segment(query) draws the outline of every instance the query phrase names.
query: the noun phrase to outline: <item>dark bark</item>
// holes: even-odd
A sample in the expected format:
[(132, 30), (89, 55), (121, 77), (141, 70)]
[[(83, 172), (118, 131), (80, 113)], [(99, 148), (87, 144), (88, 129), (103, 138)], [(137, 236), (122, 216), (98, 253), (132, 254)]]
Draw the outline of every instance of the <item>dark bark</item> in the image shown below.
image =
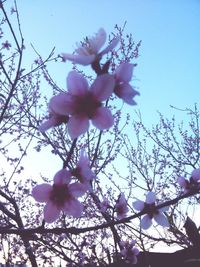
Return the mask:
[(145, 252), (141, 252), (138, 256), (138, 263), (134, 265), (132, 264), (128, 264), (124, 262), (123, 261), (110, 264), (109, 267), (200, 267), (200, 248), (198, 247), (190, 247), (185, 249), (177, 251), (173, 253), (167, 253)]

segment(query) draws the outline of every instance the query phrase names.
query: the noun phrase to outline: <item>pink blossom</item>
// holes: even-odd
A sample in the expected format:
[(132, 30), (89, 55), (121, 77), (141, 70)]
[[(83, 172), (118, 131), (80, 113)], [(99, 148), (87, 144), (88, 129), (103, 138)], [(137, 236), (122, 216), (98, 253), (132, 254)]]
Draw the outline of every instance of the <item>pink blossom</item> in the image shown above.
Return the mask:
[(197, 190), (200, 189), (200, 169), (194, 169), (191, 174), (191, 176), (189, 180), (186, 180), (184, 177), (180, 176), (177, 181), (178, 181), (179, 185), (184, 188), (184, 193), (192, 192)]
[(126, 241), (121, 241), (120, 244), (121, 249), (120, 252), (121, 255), (124, 259), (126, 263), (133, 264), (137, 264), (137, 255), (139, 254), (139, 250), (135, 247), (134, 247), (136, 243), (136, 241), (134, 240), (130, 241), (132, 242)]
[(80, 155), (79, 161), (78, 162), (76, 168), (72, 169), (71, 171), (71, 175), (76, 177), (79, 181), (81, 183), (85, 186), (86, 190), (89, 190), (91, 187), (91, 183), (95, 176), (95, 175), (91, 169), (90, 168), (89, 164), (89, 160), (84, 150), (81, 150)]
[(55, 113), (62, 115), (71, 115), (69, 119), (68, 126), (68, 131), (71, 138), (76, 138), (87, 131), (89, 127), (89, 120), (91, 120), (94, 126), (102, 130), (110, 128), (113, 124), (114, 120), (112, 115), (110, 111), (107, 107), (102, 107), (102, 101), (107, 100), (111, 95), (113, 91), (114, 85), (114, 80), (112, 76), (108, 74), (104, 74), (97, 77), (89, 89), (87, 81), (83, 76), (75, 71), (71, 71), (67, 77), (67, 81), (68, 93), (62, 93), (52, 98), (50, 104)]
[(139, 95), (139, 91), (138, 93), (129, 83), (130, 82), (132, 78), (133, 70), (134, 65), (127, 62), (123, 62), (117, 67), (114, 77), (115, 75), (115, 80), (116, 82), (114, 90), (114, 93), (120, 98), (124, 100), (124, 102), (125, 102), (131, 105), (136, 105), (136, 102), (132, 99), (137, 95)]
[(106, 212), (108, 208), (112, 207), (110, 205), (110, 204), (109, 200), (105, 197), (104, 197), (102, 202), (100, 204), (100, 211), (102, 212)]
[(142, 211), (146, 212), (147, 214), (143, 216), (142, 220), (141, 221), (141, 227), (144, 229), (148, 229), (152, 224), (152, 219), (153, 219), (160, 225), (164, 227), (169, 227), (169, 223), (166, 217), (166, 216), (162, 213), (168, 210), (168, 207), (165, 207), (158, 209), (155, 204), (156, 198), (155, 193), (151, 192), (148, 192), (146, 197), (146, 201), (144, 202), (140, 200), (133, 202), (133, 208), (141, 212)]
[(61, 125), (63, 123), (67, 123), (69, 119), (69, 116), (65, 115), (61, 115), (54, 113), (56, 112), (50, 111), (49, 118), (49, 119), (41, 124), (38, 129), (39, 129), (39, 131), (43, 133), (44, 132), (53, 127), (55, 127)]
[(117, 212), (117, 217), (118, 219), (122, 219), (122, 218), (126, 217), (127, 211), (128, 213), (128, 208), (126, 199), (125, 198), (124, 193), (121, 193), (119, 196), (119, 197), (115, 206), (116, 214)]
[(99, 59), (105, 54), (111, 51), (117, 45), (119, 41), (119, 37), (114, 38), (111, 42), (105, 49), (100, 52), (100, 50), (105, 43), (106, 41), (106, 33), (104, 29), (100, 28), (96, 35), (93, 37), (86, 37), (84, 41), (80, 43), (75, 51), (75, 54), (62, 53), (61, 55), (64, 61), (68, 60), (74, 62), (72, 63), (77, 63), (83, 65), (88, 65)]
[(62, 210), (66, 214), (76, 217), (80, 217), (82, 213), (83, 209), (83, 205), (76, 198), (84, 195), (85, 191), (80, 183), (70, 183), (71, 179), (71, 175), (69, 171), (62, 169), (55, 174), (54, 179), (54, 184), (52, 185), (45, 183), (35, 186), (32, 191), (32, 195), (36, 201), (41, 202), (46, 202), (44, 209), (44, 219), (47, 223), (51, 223), (58, 219)]

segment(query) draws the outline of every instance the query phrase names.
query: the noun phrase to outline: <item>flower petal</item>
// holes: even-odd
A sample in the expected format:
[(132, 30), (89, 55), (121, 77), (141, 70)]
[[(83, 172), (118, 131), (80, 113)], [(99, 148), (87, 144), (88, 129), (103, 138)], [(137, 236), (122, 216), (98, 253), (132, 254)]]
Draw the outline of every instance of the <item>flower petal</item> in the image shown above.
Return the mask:
[(72, 199), (66, 202), (65, 203), (64, 208), (62, 209), (64, 213), (65, 213), (74, 217), (80, 217), (82, 213), (83, 209), (83, 205), (77, 200), (76, 199)]
[(200, 179), (200, 169), (194, 169), (191, 174), (191, 178), (192, 177), (194, 181), (199, 181)]
[(38, 185), (33, 188), (32, 191), (32, 195), (36, 201), (41, 202), (45, 202), (49, 201), (49, 197), (52, 190), (52, 186), (50, 184), (44, 183), (39, 185)]
[(91, 86), (91, 90), (93, 95), (95, 96), (98, 101), (102, 101), (106, 100), (112, 95), (114, 88), (115, 83), (114, 78), (112, 75), (108, 74), (102, 74), (97, 77), (94, 82)]
[(187, 182), (184, 177), (182, 177), (180, 176), (177, 181), (181, 187), (186, 188), (187, 186)]
[(158, 212), (160, 213), (154, 215), (154, 220), (160, 225), (164, 227), (169, 227), (169, 223), (167, 218), (162, 212)]
[(112, 115), (110, 110), (108, 108), (104, 107), (101, 107), (97, 109), (93, 117), (92, 118), (92, 122), (94, 126), (101, 130), (108, 129), (114, 124), (114, 119)]
[(138, 200), (132, 203), (134, 209), (139, 210), (137, 211), (142, 211), (144, 208), (144, 202), (140, 200)]
[(42, 133), (43, 133), (56, 125), (55, 120), (54, 118), (50, 118), (50, 119), (44, 122), (39, 126), (38, 130)]
[(70, 192), (73, 196), (74, 197), (80, 197), (84, 195), (86, 191), (86, 188), (83, 184), (76, 182), (77, 183), (73, 183), (69, 185), (69, 188)]
[(130, 63), (126, 62), (125, 62), (123, 63), (122, 63), (117, 67), (116, 72), (116, 76), (117, 80), (119, 80), (121, 82), (129, 82), (131, 80), (133, 72), (133, 69), (134, 65)]
[(65, 169), (63, 169), (59, 171), (55, 174), (54, 179), (54, 184), (59, 185), (64, 184), (68, 184), (70, 182), (71, 178), (71, 173)]
[(72, 139), (76, 138), (82, 134), (83, 134), (88, 130), (89, 126), (89, 119), (87, 117), (80, 115), (75, 115), (69, 118), (68, 127), (68, 132)]
[(114, 91), (118, 97), (122, 98), (124, 101), (125, 102), (131, 105), (136, 105), (136, 102), (132, 99), (137, 95), (139, 95), (139, 92), (135, 91), (137, 90), (134, 90), (132, 86), (127, 83), (123, 83), (118, 85), (117, 85)]
[(90, 55), (77, 55), (65, 53), (62, 53), (61, 56), (64, 61), (68, 60), (71, 61), (76, 64), (80, 64), (85, 66), (90, 64), (95, 60), (95, 56), (94, 54)]
[(164, 206), (166, 207), (159, 208), (159, 210), (160, 212), (164, 212), (169, 210), (169, 206)]
[(91, 50), (92, 51), (96, 54), (98, 53), (100, 49), (104, 44), (106, 40), (106, 33), (104, 29), (102, 28), (100, 28), (94, 37), (90, 37), (88, 38), (88, 42), (90, 46)]
[(111, 51), (116, 47), (119, 42), (120, 39), (119, 36), (118, 36), (114, 38), (111, 42), (100, 54), (100, 56), (101, 56)]
[(145, 229), (144, 230), (148, 229), (151, 225), (152, 224), (152, 220), (147, 213), (146, 215), (144, 215), (141, 221), (141, 228)]
[(74, 99), (70, 94), (66, 93), (61, 93), (51, 98), (49, 105), (49, 109), (55, 113), (62, 115), (68, 115), (74, 112)]
[(45, 205), (44, 210), (44, 219), (47, 223), (51, 223), (58, 219), (60, 215), (60, 209), (55, 205), (51, 202), (49, 202)]
[(155, 203), (156, 199), (156, 196), (154, 192), (148, 192), (146, 196), (146, 203), (149, 204)]
[(53, 127), (59, 126), (59, 125), (63, 123), (67, 123), (67, 122), (69, 118), (68, 116), (65, 116), (53, 114), (49, 119), (41, 124), (38, 129), (39, 129), (39, 131), (43, 133), (49, 129)]
[(72, 71), (68, 74), (67, 81), (67, 86), (69, 93), (76, 96), (80, 96), (85, 95), (88, 89), (88, 85), (87, 81), (83, 76), (76, 71)]

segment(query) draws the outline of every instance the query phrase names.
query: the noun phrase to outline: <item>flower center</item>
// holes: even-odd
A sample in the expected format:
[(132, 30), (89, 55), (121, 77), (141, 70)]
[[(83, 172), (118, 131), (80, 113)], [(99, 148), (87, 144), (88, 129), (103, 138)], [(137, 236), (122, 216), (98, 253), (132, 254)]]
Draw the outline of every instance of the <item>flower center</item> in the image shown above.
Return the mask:
[(81, 174), (81, 171), (80, 173), (81, 169), (78, 167), (77, 167), (72, 170), (71, 171), (72, 176), (76, 177), (80, 182), (84, 182), (83, 181)]
[(145, 204), (143, 211), (144, 211), (148, 214), (151, 219), (155, 216), (154, 215), (158, 214), (158, 209), (156, 207), (155, 203), (150, 204), (146, 203)]
[(68, 187), (66, 184), (58, 185), (54, 184), (53, 187), (53, 189), (50, 196), (50, 200), (57, 206), (60, 207), (64, 206), (64, 204), (66, 201), (70, 196), (69, 192)]
[(97, 108), (101, 106), (101, 103), (95, 99), (93, 95), (89, 92), (85, 95), (80, 97), (78, 97), (76, 105), (77, 106), (76, 111), (75, 113), (87, 115), (90, 119), (94, 116), (95, 113)]

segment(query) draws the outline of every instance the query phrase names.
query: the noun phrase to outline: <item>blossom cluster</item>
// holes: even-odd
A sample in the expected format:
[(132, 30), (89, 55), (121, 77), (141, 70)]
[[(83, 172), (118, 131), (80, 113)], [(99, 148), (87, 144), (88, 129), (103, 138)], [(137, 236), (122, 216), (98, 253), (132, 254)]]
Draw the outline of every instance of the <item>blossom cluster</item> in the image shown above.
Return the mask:
[[(49, 102), (49, 119), (45, 121), (39, 126), (39, 130), (43, 133), (53, 127), (57, 127), (62, 124), (66, 125), (68, 133), (72, 140), (76, 139), (89, 130), (90, 124), (102, 131), (111, 128), (114, 123), (114, 118), (107, 104), (112, 95), (121, 99), (127, 104), (132, 105), (136, 104), (134, 97), (139, 94), (130, 83), (132, 79), (134, 65), (127, 61), (122, 62), (117, 66), (113, 72), (109, 72), (109, 60), (104, 64), (100, 63), (102, 57), (112, 51), (118, 44), (119, 38), (115, 37), (106, 48), (102, 49), (106, 41), (106, 32), (101, 28), (94, 37), (88, 38), (78, 46), (74, 54), (63, 53), (61, 55), (63, 62), (70, 61), (76, 64), (86, 65), (90, 65), (97, 75), (91, 85), (86, 78), (76, 70), (69, 72), (67, 79), (67, 91), (64, 91), (52, 97)], [(61, 212), (67, 215), (75, 217), (80, 217), (84, 209), (84, 206), (79, 199), (87, 192), (92, 192), (92, 183), (96, 177), (90, 167), (90, 163), (85, 151), (81, 150), (80, 157), (75, 168), (66, 166), (55, 174), (52, 185), (45, 183), (35, 186), (32, 191), (32, 196), (39, 202), (46, 202), (44, 209), (44, 221), (50, 224), (59, 218)], [(153, 191), (147, 193), (145, 201), (139, 200), (132, 203), (132, 207), (142, 215), (140, 227), (147, 230), (152, 224), (153, 220), (158, 224), (164, 227), (169, 227), (169, 223), (167, 217), (167, 211), (169, 207), (158, 208), (156, 195)], [(106, 197), (100, 205), (100, 211), (104, 213), (111, 208), (119, 221), (126, 217), (129, 211), (128, 203), (123, 192), (121, 192), (113, 208)], [(190, 181), (180, 176), (177, 183), (184, 188), (184, 193), (192, 192), (200, 189), (200, 168), (192, 172)], [(121, 255), (127, 263), (137, 264), (137, 257), (139, 250), (134, 247), (135, 241), (129, 242), (121, 242)]]
[[(65, 214), (70, 215), (74, 217), (80, 217), (82, 213), (83, 209), (83, 204), (77, 199), (82, 196), (90, 189), (92, 180), (95, 178), (95, 174), (91, 170), (89, 166), (89, 160), (82, 149), (76, 168), (69, 170), (63, 169), (57, 172), (54, 177), (53, 181), (53, 185), (46, 183), (41, 184), (34, 187), (32, 191), (32, 195), (36, 201), (41, 202), (46, 202), (44, 209), (44, 219), (47, 223), (51, 223), (58, 219), (61, 211)], [(77, 180), (74, 182), (73, 180)]]
[[(85, 77), (76, 71), (72, 71), (68, 74), (67, 81), (67, 92), (62, 92), (50, 99), (49, 106), (49, 119), (40, 125), (39, 130), (44, 132), (52, 127), (55, 127), (63, 123), (67, 123), (68, 132), (71, 138), (74, 139), (85, 133), (89, 128), (90, 120), (94, 126), (101, 130), (109, 129), (114, 123), (114, 119), (110, 109), (106, 107), (106, 103), (113, 93), (114, 94), (125, 102), (131, 105), (135, 105), (136, 103), (133, 98), (140, 94), (129, 84), (132, 78), (134, 65), (128, 62), (122, 62), (116, 69), (114, 73), (111, 73), (103, 71), (103, 67), (97, 70), (96, 69), (97, 76), (93, 83), (90, 85)], [(99, 52), (99, 51), (106, 41), (106, 34), (104, 30), (100, 29), (94, 38), (86, 38), (85, 43), (81, 43), (81, 46), (75, 50), (76, 54), (67, 54), (63, 53), (62, 57), (64, 61), (69, 60), (75, 63), (86, 65), (93, 64), (100, 66), (100, 61), (102, 56), (113, 50), (118, 43), (118, 37), (114, 38), (113, 40), (103, 51)]]
[[(43, 133), (52, 127), (56, 127), (64, 123), (67, 125), (68, 133), (71, 139), (75, 139), (88, 131), (90, 122), (100, 130), (109, 129), (114, 123), (114, 118), (110, 110), (106, 104), (113, 93), (125, 102), (131, 105), (136, 104), (133, 98), (139, 94), (130, 84), (132, 78), (134, 65), (128, 62), (122, 62), (116, 69), (114, 73), (109, 73), (109, 64), (100, 65), (100, 61), (103, 56), (113, 50), (117, 45), (119, 41), (119, 36), (115, 37), (105, 49), (101, 50), (106, 41), (106, 34), (105, 30), (101, 28), (95, 36), (84, 40), (76, 50), (74, 54), (63, 53), (61, 56), (64, 61), (71, 61), (76, 64), (91, 65), (97, 75), (91, 86), (83, 75), (74, 70), (69, 73), (67, 77), (67, 92), (62, 92), (52, 97), (49, 102), (49, 119), (45, 121), (39, 126), (39, 130)], [(80, 158), (76, 168), (68, 170), (64, 168), (54, 175), (53, 185), (45, 184), (38, 185), (33, 189), (32, 194), (36, 201), (42, 202), (46, 202), (44, 209), (44, 220), (49, 223), (54, 221), (59, 218), (61, 211), (66, 214), (74, 216), (81, 216), (83, 206), (77, 198), (82, 197), (85, 192), (91, 190), (92, 181), (95, 176), (89, 166), (89, 161), (84, 151), (81, 151)], [(122, 218), (127, 212), (125, 197), (122, 193), (118, 202), (115, 206), (118, 218)], [(72, 183), (72, 177), (76, 177), (77, 181)]]

